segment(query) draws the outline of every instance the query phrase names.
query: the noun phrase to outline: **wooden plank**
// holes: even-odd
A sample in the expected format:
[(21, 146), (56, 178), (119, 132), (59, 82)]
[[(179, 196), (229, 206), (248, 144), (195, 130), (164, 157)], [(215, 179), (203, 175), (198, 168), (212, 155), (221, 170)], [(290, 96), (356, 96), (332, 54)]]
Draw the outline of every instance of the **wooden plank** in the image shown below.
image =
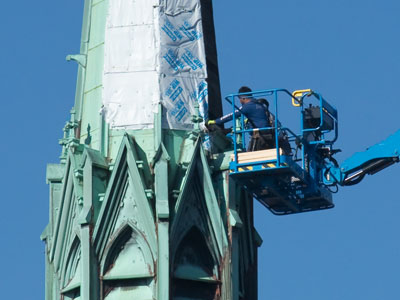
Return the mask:
[[(268, 150), (264, 150), (248, 152), (238, 153), (238, 162), (239, 164), (244, 163), (248, 163), (261, 161), (268, 160), (276, 160), (277, 158), (276, 153), (276, 149), (266, 149)], [(281, 156), (283, 152), (281, 148), (279, 148), (279, 152)], [(234, 156), (233, 153), (231, 156), (231, 160), (234, 160)]]

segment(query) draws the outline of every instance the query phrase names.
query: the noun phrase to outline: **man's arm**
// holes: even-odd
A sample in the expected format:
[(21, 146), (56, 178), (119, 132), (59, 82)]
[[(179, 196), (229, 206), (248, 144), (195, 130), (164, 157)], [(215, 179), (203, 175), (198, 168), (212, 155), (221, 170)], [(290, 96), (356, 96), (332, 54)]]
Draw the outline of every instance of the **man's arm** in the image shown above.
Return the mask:
[[(215, 122), (217, 125), (221, 125), (227, 122), (232, 120), (233, 118), (233, 113), (231, 113), (226, 115), (225, 115), (220, 118), (216, 119)], [(242, 107), (238, 109), (240, 110), (235, 110), (235, 117), (238, 118), (241, 114)]]

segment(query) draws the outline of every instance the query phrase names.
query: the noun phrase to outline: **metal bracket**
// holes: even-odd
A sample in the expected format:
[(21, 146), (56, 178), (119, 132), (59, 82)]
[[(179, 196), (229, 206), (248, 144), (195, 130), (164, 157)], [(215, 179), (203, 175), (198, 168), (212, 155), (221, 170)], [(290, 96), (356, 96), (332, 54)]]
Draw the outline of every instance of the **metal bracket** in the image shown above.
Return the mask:
[(67, 61), (76, 61), (81, 67), (86, 68), (87, 60), (87, 56), (83, 54), (78, 54), (74, 55), (67, 55), (66, 58)]

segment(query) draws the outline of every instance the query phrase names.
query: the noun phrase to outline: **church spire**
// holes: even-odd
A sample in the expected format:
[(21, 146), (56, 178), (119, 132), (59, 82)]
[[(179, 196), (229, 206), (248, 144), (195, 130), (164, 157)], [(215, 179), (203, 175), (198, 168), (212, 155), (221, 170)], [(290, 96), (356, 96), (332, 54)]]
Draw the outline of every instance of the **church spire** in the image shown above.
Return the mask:
[(224, 136), (216, 135), (210, 139), (204, 128), (204, 120), (221, 116), (222, 110), (211, 0), (86, 0), (82, 34), (81, 53), (67, 57), (78, 63), (78, 79), (75, 105), (60, 142), (63, 147), (61, 163), (48, 165), (47, 178), (50, 189), (50, 222), (42, 236), (46, 243), (46, 299), (114, 300), (119, 299), (225, 299), (256, 299), (256, 276), (257, 246), (261, 243), (253, 227), (252, 198), (229, 178), (230, 143)]

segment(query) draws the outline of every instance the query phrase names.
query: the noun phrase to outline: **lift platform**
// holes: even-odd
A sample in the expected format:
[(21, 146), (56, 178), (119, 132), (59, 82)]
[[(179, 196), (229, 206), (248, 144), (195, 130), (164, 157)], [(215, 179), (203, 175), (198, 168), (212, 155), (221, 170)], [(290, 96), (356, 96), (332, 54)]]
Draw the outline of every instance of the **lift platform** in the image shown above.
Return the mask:
[(231, 172), (231, 178), (242, 185), (249, 191), (254, 194), (255, 198), (272, 212), (277, 215), (282, 215), (317, 210), (326, 209), (334, 207), (330, 191), (324, 187), (319, 187), (314, 184), (307, 174), (290, 156), (280, 155), (280, 163), (278, 161), (275, 149), (238, 153), (238, 170)]
[[(232, 105), (234, 126), (232, 135), (234, 148), (234, 153), (231, 158), (230, 169), (230, 177), (241, 185), (274, 214), (282, 215), (334, 208), (330, 188), (324, 185), (319, 164), (325, 158), (323, 153), (331, 153), (331, 148), (337, 137), (337, 111), (317, 93), (308, 90), (295, 93), (292, 100), (294, 105), (299, 107), (301, 126), (301, 132), (297, 134), (293, 133), (289, 128), (283, 127), (279, 121), (278, 111), (280, 94), (292, 97), (289, 91), (282, 89), (274, 89), (241, 94), (230, 95), (225, 99)], [(243, 95), (251, 97), (256, 101), (260, 97), (274, 98), (274, 119), (271, 127), (252, 129), (245, 129), (245, 116), (240, 113), (240, 107), (235, 105), (235, 98)], [(252, 134), (257, 130), (261, 132), (273, 132), (272, 137), (276, 147), (258, 151), (246, 152), (246, 135)], [(301, 159), (281, 147), (284, 142), (301, 150)], [(303, 99), (307, 96), (314, 96), (318, 105), (305, 107)], [(333, 137), (330, 141), (326, 136), (333, 131)]]

